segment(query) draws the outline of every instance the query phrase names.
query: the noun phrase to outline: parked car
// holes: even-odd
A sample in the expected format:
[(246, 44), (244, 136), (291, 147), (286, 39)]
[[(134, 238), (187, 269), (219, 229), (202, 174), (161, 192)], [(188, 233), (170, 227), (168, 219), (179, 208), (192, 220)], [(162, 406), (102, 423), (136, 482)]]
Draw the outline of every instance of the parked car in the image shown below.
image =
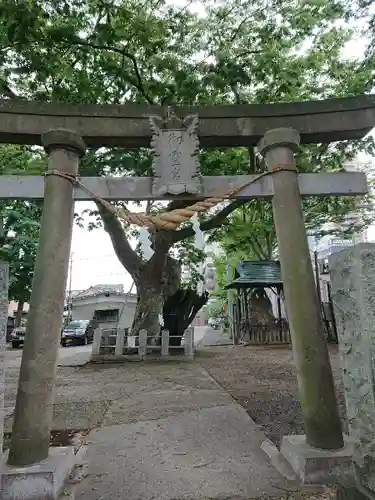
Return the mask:
[(216, 318), (212, 318), (212, 317), (208, 319), (208, 326), (215, 330), (217, 330), (219, 328), (220, 324), (219, 320)]
[(7, 324), (6, 337), (6, 342), (9, 343), (11, 342), (11, 336), (13, 329), (14, 331), (15, 318), (11, 316), (8, 316)]
[(85, 345), (89, 343), (93, 342), (94, 334), (94, 328), (90, 320), (73, 320), (68, 323), (66, 327), (63, 329), (61, 339), (61, 345), (66, 348), (69, 345)]
[(23, 347), (25, 336), (26, 330), (26, 326), (21, 326), (13, 329), (11, 333), (10, 338), (12, 346), (12, 348), (18, 348), (22, 345)]

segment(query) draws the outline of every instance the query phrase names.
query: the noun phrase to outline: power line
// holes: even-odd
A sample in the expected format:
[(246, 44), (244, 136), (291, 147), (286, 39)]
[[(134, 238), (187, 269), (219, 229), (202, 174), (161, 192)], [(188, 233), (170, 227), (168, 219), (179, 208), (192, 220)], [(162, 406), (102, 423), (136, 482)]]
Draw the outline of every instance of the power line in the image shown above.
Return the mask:
[(90, 272), (90, 277), (95, 277), (106, 276), (110, 277), (111, 276), (125, 276), (129, 275), (130, 277), (130, 274), (125, 271), (124, 272), (114, 273), (107, 273), (91, 274)]
[(72, 320), (71, 319), (72, 313), (72, 281), (73, 261), (73, 253), (72, 251), (70, 255), (69, 270), (69, 279), (68, 298), (68, 321)]
[(82, 261), (94, 260), (99, 259), (110, 258), (114, 258), (117, 260), (118, 260), (115, 254), (106, 254), (108, 255), (96, 256), (89, 257), (75, 258), (74, 257), (73, 262)]

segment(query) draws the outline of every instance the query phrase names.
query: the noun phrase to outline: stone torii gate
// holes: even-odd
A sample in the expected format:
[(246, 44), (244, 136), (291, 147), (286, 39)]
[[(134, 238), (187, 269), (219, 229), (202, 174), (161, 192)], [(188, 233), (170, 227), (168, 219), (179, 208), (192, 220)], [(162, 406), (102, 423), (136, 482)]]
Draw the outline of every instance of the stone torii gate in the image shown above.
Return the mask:
[[(300, 200), (302, 196), (364, 195), (367, 191), (365, 175), (360, 173), (298, 174), (294, 154), (300, 143), (329, 142), (361, 138), (375, 126), (375, 101), (373, 96), (360, 96), (351, 98), (287, 104), (218, 106), (198, 108), (175, 108), (171, 119), (164, 108), (138, 105), (108, 106), (96, 105), (68, 106), (29, 102), (0, 101), (0, 142), (6, 143), (43, 145), (49, 155), (48, 177), (2, 176), (0, 180), (0, 199), (45, 199), (27, 332), (22, 360), (8, 465), (28, 467), (49, 458), (49, 441), (52, 419), (53, 393), (73, 221), (74, 200), (92, 200), (90, 192), (107, 201), (123, 200), (172, 199), (178, 194), (179, 199), (202, 200), (229, 192), (235, 193), (231, 199), (272, 198), (274, 216), (302, 408), (305, 422), (306, 436), (304, 444), (312, 449), (338, 450), (344, 447), (342, 431), (336, 404), (333, 379), (326, 345), (323, 338), (323, 325), (317, 298)], [(170, 143), (169, 171), (155, 172), (155, 177), (143, 178), (81, 178), (82, 189), (71, 181), (78, 173), (80, 157), (84, 155), (86, 147), (121, 147), (128, 148), (149, 147), (151, 139), (157, 154), (162, 155)], [(224, 147), (247, 146), (258, 144), (272, 176), (236, 176), (200, 177), (197, 165), (183, 164), (176, 174), (176, 141), (184, 151), (180, 155), (193, 157), (194, 144), (201, 147)], [(168, 185), (180, 184), (177, 190), (164, 190), (154, 178), (164, 176)], [(157, 129), (172, 132), (157, 146)], [(191, 145), (183, 136), (182, 130), (190, 132)], [(5, 474), (16, 474), (9, 466)], [(181, 187), (181, 176), (184, 180), (186, 188)]]

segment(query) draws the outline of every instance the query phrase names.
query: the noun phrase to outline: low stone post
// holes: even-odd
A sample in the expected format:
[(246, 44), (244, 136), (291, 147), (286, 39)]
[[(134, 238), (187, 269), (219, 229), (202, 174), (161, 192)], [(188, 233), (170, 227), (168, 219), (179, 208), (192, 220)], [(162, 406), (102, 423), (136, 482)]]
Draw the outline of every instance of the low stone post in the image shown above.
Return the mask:
[(139, 334), (138, 353), (141, 358), (145, 357), (147, 354), (147, 330), (143, 329), (142, 328), (139, 332)]
[(100, 327), (96, 328), (95, 327), (94, 334), (93, 342), (92, 347), (92, 356), (95, 357), (100, 355), (101, 341), (102, 335), (102, 331)]
[[(8, 463), (15, 466), (25, 466), (44, 460), (48, 457), (53, 407), (53, 396), (65, 294), (69, 262), (74, 211), (73, 186), (69, 180), (57, 175), (46, 176), (43, 215), (41, 223), (40, 238), (28, 317), (28, 322), (22, 359)], [(77, 175), (80, 157), (85, 151), (85, 146), (81, 137), (71, 131), (63, 130), (52, 130), (43, 135), (42, 142), (49, 155), (49, 171), (56, 170), (63, 173)]]
[(296, 365), (300, 399), (305, 425), (306, 443), (313, 447), (328, 450), (341, 449), (344, 445), (341, 423), (337, 407), (333, 377), (326, 343), (324, 339), (324, 328), (318, 300), (302, 210), (294, 152), (298, 150), (300, 138), (298, 132), (292, 129), (282, 128), (268, 131), (260, 143), (260, 149), (265, 158), (269, 171), (279, 171), (272, 176), (274, 189), (272, 205), (287, 308), (292, 340), (294, 360)]
[(360, 487), (375, 496), (375, 326), (375, 243), (360, 244), (333, 254), (328, 258), (329, 262), (332, 298), (336, 321), (342, 365), (348, 424), (351, 438), (355, 441), (353, 456), (353, 461), (356, 478)]
[(185, 340), (184, 347), (184, 352), (185, 356), (192, 358), (194, 355), (194, 328), (190, 327), (185, 330), (184, 336)]
[(9, 268), (8, 263), (0, 262), (0, 456), (2, 455), (3, 445), (4, 420), (5, 416), (5, 362), (6, 340), (8, 313), (8, 292)]
[(125, 333), (125, 329), (123, 328), (118, 328), (117, 331), (116, 340), (115, 351), (115, 355), (119, 356), (122, 355), (123, 355), (124, 351)]
[(162, 330), (161, 339), (161, 356), (164, 357), (168, 357), (169, 355), (169, 331), (164, 329)]

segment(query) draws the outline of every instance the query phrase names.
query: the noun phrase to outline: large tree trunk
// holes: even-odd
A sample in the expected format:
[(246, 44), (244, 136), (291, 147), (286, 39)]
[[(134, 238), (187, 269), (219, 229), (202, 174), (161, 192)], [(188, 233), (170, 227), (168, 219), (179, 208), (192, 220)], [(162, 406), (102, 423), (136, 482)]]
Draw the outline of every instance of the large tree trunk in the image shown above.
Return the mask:
[[(121, 223), (116, 217), (97, 202), (97, 207), (103, 222), (104, 227), (111, 239), (117, 257), (127, 271), (131, 274), (137, 288), (138, 299), (130, 336), (138, 336), (141, 329), (146, 329), (152, 344), (157, 344), (160, 339), (161, 325), (163, 317), (163, 305), (168, 298), (174, 296), (180, 287), (181, 279), (181, 264), (171, 257), (168, 253), (173, 244), (180, 240), (193, 234), (193, 230), (189, 229), (192, 234), (176, 234), (183, 231), (169, 231), (159, 230), (149, 234), (154, 252), (150, 260), (146, 262), (132, 249), (128, 241)], [(177, 299), (173, 306), (177, 315), (186, 318), (181, 324), (185, 324), (189, 317), (193, 318), (201, 306), (197, 309), (199, 300), (194, 304), (187, 305), (186, 301)], [(174, 207), (178, 201), (171, 204), (170, 208)], [(194, 315), (191, 314), (194, 309)], [(177, 328), (181, 330), (181, 326)]]
[(23, 312), (24, 302), (24, 300), (19, 300), (18, 302), (17, 309), (15, 317), (15, 323), (14, 325), (15, 327), (19, 327), (21, 325)]
[(167, 298), (163, 307), (163, 316), (165, 328), (169, 330), (171, 336), (170, 341), (170, 345), (176, 346), (180, 346), (182, 337), (186, 329), (191, 323), (200, 309), (208, 302), (208, 292), (200, 296), (194, 290), (188, 289), (180, 289), (173, 295)]
[(262, 290), (256, 290), (251, 294), (250, 303), (250, 321), (252, 325), (256, 325), (264, 327), (272, 327), (275, 322), (275, 318), (273, 314), (271, 302), (264, 289)]
[(132, 327), (131, 335), (138, 336), (140, 330), (143, 329), (147, 330), (149, 338), (153, 339), (151, 342), (156, 345), (160, 336), (161, 328), (161, 320), (163, 317), (163, 306), (166, 299), (176, 293), (180, 286), (181, 276), (181, 265), (174, 259), (168, 255), (165, 255), (164, 269), (160, 270), (160, 262), (150, 261), (145, 263), (136, 280), (137, 290), (137, 304)]
[[(273, 313), (271, 301), (264, 289), (255, 289), (251, 295), (249, 300), (250, 322), (250, 331), (249, 329), (250, 341), (255, 337), (259, 340), (257, 341), (266, 342), (267, 337), (269, 339), (269, 333), (275, 334), (280, 332), (279, 318), (276, 318)], [(287, 328), (287, 322), (283, 319), (282, 322), (285, 328)]]
[(145, 329), (147, 332), (149, 338), (153, 338), (155, 344), (160, 335), (160, 325), (159, 316), (161, 313), (164, 301), (162, 291), (160, 284), (156, 283), (154, 285), (148, 284), (145, 287), (142, 282), (138, 287), (138, 292), (137, 303), (132, 328), (131, 335), (138, 336), (140, 330)]
[(143, 261), (130, 245), (120, 221), (116, 216), (103, 207), (100, 203), (96, 203), (100, 215), (105, 229), (110, 237), (116, 254), (120, 262), (133, 278), (137, 288), (138, 300), (130, 335), (138, 336), (139, 330), (146, 329), (149, 337), (153, 338), (153, 344), (159, 340), (161, 327), (159, 319), (162, 314), (162, 309), (165, 297), (174, 294), (180, 286), (181, 265), (167, 254), (173, 243), (173, 232), (160, 230), (150, 235), (154, 253), (149, 261)]

